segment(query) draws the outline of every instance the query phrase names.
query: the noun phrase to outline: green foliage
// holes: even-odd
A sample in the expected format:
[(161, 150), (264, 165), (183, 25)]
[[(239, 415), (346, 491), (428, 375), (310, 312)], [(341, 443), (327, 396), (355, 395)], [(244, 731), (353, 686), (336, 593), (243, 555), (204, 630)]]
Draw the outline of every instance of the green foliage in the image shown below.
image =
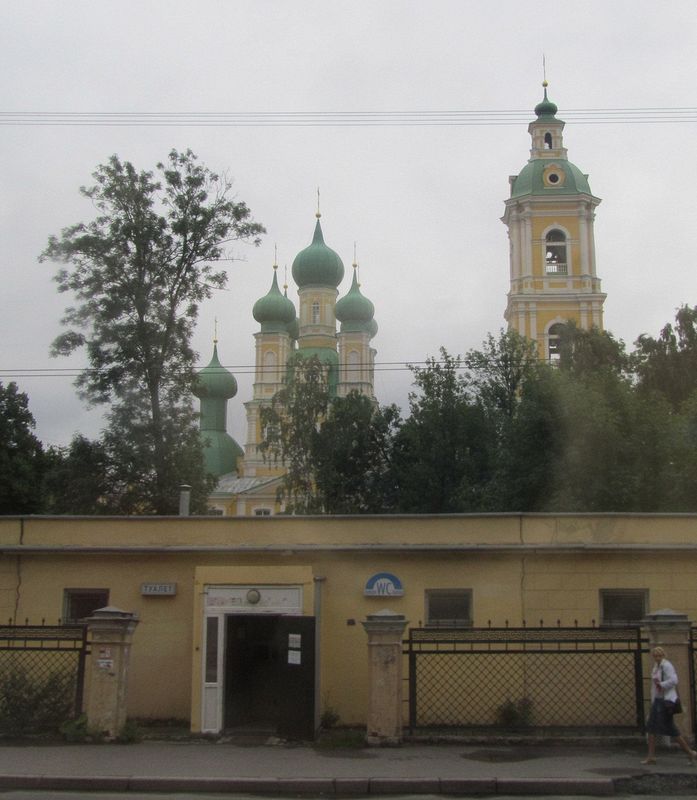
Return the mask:
[(0, 733), (12, 737), (19, 737), (37, 733), (56, 732), (59, 727), (71, 714), (73, 699), (73, 677), (58, 673), (51, 673), (44, 679), (33, 676), (25, 669), (19, 666), (12, 666), (0, 672)]
[(398, 409), (394, 406), (379, 408), (373, 400), (356, 392), (351, 392), (345, 397), (333, 399), (314, 439), (312, 458), (316, 489), (325, 513), (338, 514), (381, 513), (389, 509), (393, 503), (390, 469), (394, 433), (400, 422)]
[(594, 326), (589, 330), (579, 328), (574, 321), (570, 321), (559, 327), (559, 368), (578, 376), (586, 376), (608, 370), (619, 375), (628, 372), (630, 362), (625, 350), (624, 342), (616, 340), (610, 332), (600, 330)]
[(538, 361), (534, 345), (512, 331), (488, 336), (481, 349), (470, 351), (464, 359), (451, 356), (443, 349), (422, 368), (415, 368), (408, 417), (401, 419), (397, 408), (379, 409), (367, 398), (357, 395), (331, 400), (326, 386), (320, 386), (321, 364), (314, 364), (314, 377), (306, 383), (292, 379), (280, 399), (299, 406), (270, 418), (280, 453), (295, 465), (289, 487), (296, 494), (290, 508), (317, 513), (596, 512), (697, 512), (697, 381), (697, 353), (697, 308), (679, 310), (675, 324), (664, 327), (659, 340), (639, 339), (640, 350), (627, 357), (623, 343), (605, 331), (580, 329), (571, 322), (560, 329), (560, 360), (553, 366)]
[(44, 464), (44, 455), (42, 445), (32, 432), (35, 427), (35, 421), (28, 407), (28, 398), (26, 394), (19, 391), (16, 383), (11, 382), (5, 386), (0, 382), (0, 515), (38, 513), (41, 509), (41, 495), (39, 490)]
[(114, 500), (113, 471), (110, 456), (103, 442), (90, 440), (81, 435), (75, 435), (67, 448), (49, 448), (46, 454), (46, 469), (43, 483), (44, 507), (45, 513), (56, 514), (91, 515), (114, 513)]
[(88, 727), (87, 716), (82, 713), (79, 717), (72, 719), (65, 720), (59, 727), (59, 731), (62, 737), (69, 743), (84, 743), (91, 740), (91, 735)]
[(361, 749), (366, 747), (366, 738), (365, 729), (360, 730), (348, 728), (333, 728), (327, 731), (322, 731), (315, 744), (316, 748), (322, 750), (330, 750)]
[(324, 730), (328, 730), (336, 727), (340, 720), (340, 716), (334, 707), (329, 704), (325, 698), (324, 708), (320, 718), (320, 727)]
[(80, 190), (99, 211), (96, 220), (64, 229), (60, 238), (52, 236), (41, 258), (64, 264), (55, 277), (60, 292), (70, 292), (78, 302), (67, 309), (62, 323), (68, 328), (53, 342), (53, 355), (67, 355), (84, 346), (90, 366), (75, 381), (80, 395), (90, 404), (109, 403), (111, 410), (103, 443), (109, 454), (120, 513), (177, 513), (179, 483), (192, 484), (192, 510), (203, 509), (212, 483), (206, 479), (190, 390), (194, 376), (195, 354), (189, 345), (200, 303), (225, 284), (226, 274), (212, 266), (226, 256), (225, 246), (234, 240), (258, 241), (264, 227), (252, 221), (246, 204), (229, 199), (230, 183), (199, 164), (194, 153), (171, 151), (166, 163), (157, 164), (158, 178), (150, 171), (137, 172), (133, 165), (114, 156), (94, 172), (95, 185)]
[(327, 365), (323, 364), (317, 356), (305, 357), (298, 353), (290, 359), (285, 386), (273, 398), (270, 406), (261, 408), (260, 419), (265, 435), (260, 448), (266, 459), (281, 462), (286, 466), (281, 497), (286, 499), (286, 510), (290, 513), (309, 514), (322, 512), (322, 503), (315, 485), (314, 455), (316, 451), (316, 441), (321, 423), (326, 414), (330, 399)]
[(697, 388), (697, 306), (691, 307), (684, 305), (677, 310), (674, 325), (670, 323), (666, 324), (656, 339), (644, 334), (640, 335), (635, 344), (637, 349), (632, 355), (640, 391), (663, 394), (669, 402), (673, 411), (678, 411), (683, 403), (687, 401)]
[(117, 736), (115, 741), (120, 744), (134, 744), (142, 741), (143, 733), (136, 721), (128, 718), (126, 722)]
[(496, 709), (496, 724), (508, 728), (521, 728), (530, 727), (533, 723), (533, 702), (530, 698), (524, 697), (516, 701), (508, 700)]
[(408, 513), (448, 513), (471, 510), (478, 505), (478, 492), (487, 468), (488, 451), (487, 444), (488, 428), (482, 410), (471, 398), (466, 380), (460, 375), (461, 359), (450, 355), (441, 347), (440, 359), (428, 358), (425, 368), (412, 368), (416, 390), (410, 394), (410, 414), (396, 433), (393, 446), (392, 473), (396, 491), (396, 510)]
[(470, 372), (470, 379), (473, 391), (484, 408), (494, 417), (510, 418), (514, 415), (519, 397), (526, 381), (535, 375), (540, 366), (537, 356), (535, 344), (521, 336), (517, 332), (500, 330), (498, 340), (489, 333), (481, 350), (471, 350), (467, 353), (464, 362)]

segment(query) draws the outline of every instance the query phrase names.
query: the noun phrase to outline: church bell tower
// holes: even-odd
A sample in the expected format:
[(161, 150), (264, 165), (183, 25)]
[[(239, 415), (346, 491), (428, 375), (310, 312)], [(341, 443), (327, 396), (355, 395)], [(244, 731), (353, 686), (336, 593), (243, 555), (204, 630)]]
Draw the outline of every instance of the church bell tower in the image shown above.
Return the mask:
[(518, 175), (510, 177), (510, 197), (505, 202), (505, 212), (502, 220), (508, 228), (510, 247), (510, 287), (505, 315), (509, 328), (536, 342), (540, 358), (553, 361), (558, 357), (558, 326), (572, 319), (582, 329), (603, 328), (603, 305), (606, 295), (602, 293), (596, 271), (595, 247), (593, 227), (596, 207), (601, 201), (591, 193), (587, 175), (567, 159), (567, 151), (563, 144), (564, 122), (556, 117), (557, 106), (547, 98), (547, 81), (544, 81), (544, 99), (535, 108), (536, 119), (528, 127), (532, 142), (529, 161)]

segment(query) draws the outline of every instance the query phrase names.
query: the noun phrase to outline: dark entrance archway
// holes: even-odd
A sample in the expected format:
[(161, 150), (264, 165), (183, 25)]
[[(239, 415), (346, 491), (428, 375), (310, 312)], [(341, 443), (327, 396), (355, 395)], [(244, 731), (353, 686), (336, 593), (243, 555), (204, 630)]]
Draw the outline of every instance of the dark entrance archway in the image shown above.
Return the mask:
[(226, 616), (226, 641), (224, 687), (224, 726), (226, 730), (273, 733), (286, 738), (310, 740), (314, 738), (315, 620), (311, 617), (253, 614), (235, 614)]

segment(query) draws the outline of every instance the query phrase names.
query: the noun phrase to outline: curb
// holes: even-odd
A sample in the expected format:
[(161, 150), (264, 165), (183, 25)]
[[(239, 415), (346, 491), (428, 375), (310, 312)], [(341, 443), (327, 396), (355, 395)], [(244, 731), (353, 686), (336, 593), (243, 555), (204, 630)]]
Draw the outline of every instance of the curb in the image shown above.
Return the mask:
[(581, 795), (597, 797), (614, 795), (615, 789), (613, 779), (575, 779), (571, 778), (529, 779), (470, 779), (349, 778), (201, 778), (158, 776), (63, 776), (41, 775), (0, 775), (0, 791), (16, 790), (53, 791), (109, 791), (113, 792), (172, 793), (199, 792), (262, 795), (282, 795), (352, 797), (371, 795), (446, 795), (473, 796), (518, 795)]

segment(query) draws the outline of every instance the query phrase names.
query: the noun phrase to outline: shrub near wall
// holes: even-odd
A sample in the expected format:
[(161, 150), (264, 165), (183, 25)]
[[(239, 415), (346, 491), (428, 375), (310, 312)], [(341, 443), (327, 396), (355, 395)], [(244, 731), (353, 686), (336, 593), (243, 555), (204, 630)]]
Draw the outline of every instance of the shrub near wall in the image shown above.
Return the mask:
[(32, 677), (22, 666), (11, 666), (0, 670), (0, 734), (9, 737), (16, 737), (57, 732), (61, 724), (70, 717), (73, 709), (73, 680), (68, 676), (55, 672), (43, 678)]

